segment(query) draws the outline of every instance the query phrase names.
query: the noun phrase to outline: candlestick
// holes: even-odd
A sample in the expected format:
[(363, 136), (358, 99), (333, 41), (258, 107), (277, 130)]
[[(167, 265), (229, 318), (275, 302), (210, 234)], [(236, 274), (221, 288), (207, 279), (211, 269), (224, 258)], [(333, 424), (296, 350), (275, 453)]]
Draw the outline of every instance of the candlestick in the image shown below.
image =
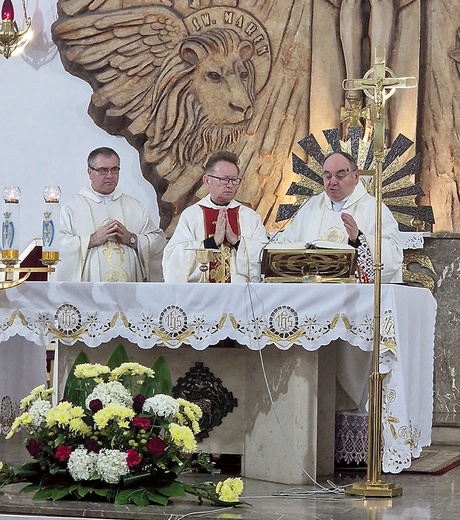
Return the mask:
[(18, 231), (19, 225), (19, 213), (20, 189), (16, 186), (8, 186), (3, 190), (4, 205), (2, 229), (2, 258), (1, 260), (4, 265), (14, 265), (18, 263), (19, 259), (19, 235)]
[(44, 265), (55, 265), (59, 260), (59, 246), (60, 224), (60, 210), (59, 203), (61, 191), (58, 185), (51, 185), (44, 188), (43, 195), (45, 202), (44, 214), (42, 228), (42, 258), (41, 260)]

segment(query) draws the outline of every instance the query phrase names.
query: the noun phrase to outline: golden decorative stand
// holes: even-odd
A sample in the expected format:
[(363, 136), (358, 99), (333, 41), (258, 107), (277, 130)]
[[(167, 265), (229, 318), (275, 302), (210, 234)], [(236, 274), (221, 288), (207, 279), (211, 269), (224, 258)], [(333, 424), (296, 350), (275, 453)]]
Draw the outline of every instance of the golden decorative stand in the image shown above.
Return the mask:
[(0, 289), (5, 289), (13, 287), (21, 284), (29, 278), (32, 273), (47, 272), (54, 272), (55, 269), (52, 267), (29, 267), (31, 268), (19, 267), (16, 268), (12, 267), (4, 267), (0, 268), (0, 273), (24, 273), (25, 275), (21, 277), (16, 280), (10, 280), (0, 281)]
[(8, 278), (8, 273), (10, 276), (14, 273), (23, 273), (24, 275), (16, 280), (10, 279), (5, 279), (4, 281), (0, 281), (0, 289), (7, 289), (22, 284), (29, 278), (32, 273), (48, 273), (56, 271), (53, 266), (59, 261), (59, 252), (46, 251), (42, 252), (41, 262), (47, 267), (13, 267), (21, 262), (20, 261), (16, 250), (3, 250), (0, 263), (7, 267), (0, 267), (0, 273), (4, 273), (6, 274), (5, 278)]
[(390, 483), (384, 483), (381, 479), (382, 453), (382, 391), (384, 375), (379, 372), (380, 358), (380, 323), (381, 301), (381, 272), (383, 268), (381, 261), (382, 207), (382, 177), (384, 154), (385, 111), (385, 102), (394, 92), (395, 88), (414, 88), (417, 84), (416, 78), (396, 78), (393, 72), (385, 65), (385, 48), (378, 46), (375, 51), (374, 67), (366, 72), (363, 79), (348, 79), (343, 81), (343, 89), (348, 90), (362, 90), (373, 102), (374, 142), (375, 175), (376, 219), (375, 260), (374, 265), (375, 278), (374, 287), (374, 314), (373, 357), (372, 361), (373, 371), (370, 377), (369, 392), (369, 416), (367, 481), (363, 483), (355, 483), (346, 489), (347, 494), (369, 497), (392, 497), (401, 495), (403, 490)]

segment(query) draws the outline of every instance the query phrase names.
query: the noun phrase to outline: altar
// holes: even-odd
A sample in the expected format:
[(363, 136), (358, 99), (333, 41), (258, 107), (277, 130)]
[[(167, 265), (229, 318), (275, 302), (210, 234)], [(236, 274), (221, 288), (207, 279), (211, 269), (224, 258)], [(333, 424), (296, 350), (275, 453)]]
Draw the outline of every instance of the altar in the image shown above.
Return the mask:
[[(203, 451), (242, 453), (242, 476), (293, 484), (309, 483), (307, 472), (313, 477), (331, 472), (333, 466), (336, 342), (345, 342), (365, 353), (373, 349), (374, 286), (353, 284), (249, 284), (59, 283), (30, 282), (0, 293), (0, 342), (6, 342), (17, 335), (25, 339), (26, 348), (44, 347), (55, 339), (59, 342), (56, 386), (63, 385), (68, 370), (81, 348), (85, 348), (95, 361), (107, 361), (107, 351), (119, 342), (135, 345), (136, 361), (151, 365), (160, 353), (166, 354), (174, 378), (181, 376), (197, 361), (203, 363), (235, 395), (237, 405), (198, 447)], [(399, 285), (382, 285), (380, 369), (385, 374), (383, 403), (383, 471), (396, 473), (410, 466), (412, 457), (419, 457), (423, 446), (430, 445), (433, 401), (433, 357), (436, 302), (427, 289)], [(237, 348), (223, 348), (214, 346), (227, 338), (237, 341)]]

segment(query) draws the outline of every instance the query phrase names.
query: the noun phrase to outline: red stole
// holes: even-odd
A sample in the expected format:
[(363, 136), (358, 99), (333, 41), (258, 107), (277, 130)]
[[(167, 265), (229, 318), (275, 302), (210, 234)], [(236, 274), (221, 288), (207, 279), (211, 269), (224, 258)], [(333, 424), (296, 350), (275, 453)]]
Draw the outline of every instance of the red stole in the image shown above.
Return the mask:
[[(221, 253), (214, 253), (209, 265), (209, 282), (214, 283), (231, 283), (231, 262), (233, 246), (225, 240), (219, 247)], [(205, 235), (205, 239), (214, 236), (219, 210), (199, 205), (203, 212)], [(232, 230), (236, 235), (240, 235), (239, 218), (239, 206), (233, 208), (227, 209), (228, 220)]]

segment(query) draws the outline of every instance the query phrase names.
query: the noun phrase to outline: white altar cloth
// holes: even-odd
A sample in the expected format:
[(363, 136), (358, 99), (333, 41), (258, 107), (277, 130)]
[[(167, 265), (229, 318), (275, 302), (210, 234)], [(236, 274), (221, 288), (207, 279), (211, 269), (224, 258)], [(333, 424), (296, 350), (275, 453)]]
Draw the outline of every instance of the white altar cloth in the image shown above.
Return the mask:
[[(68, 345), (81, 341), (92, 348), (121, 336), (145, 350), (162, 343), (171, 349), (186, 344), (200, 351), (226, 338), (231, 338), (255, 351), (272, 343), (282, 351), (298, 345), (307, 350), (315, 350), (339, 338), (363, 350), (373, 350), (374, 285), (339, 284), (194, 284), (28, 282), (20, 286), (0, 292), (0, 343), (18, 334), (39, 345), (45, 345), (55, 338)], [(431, 444), (434, 337), (436, 302), (427, 289), (397, 285), (382, 285), (380, 371), (387, 374), (384, 380), (383, 434), (384, 438), (383, 471), (396, 473), (411, 466), (411, 457), (419, 457), (422, 447)]]

